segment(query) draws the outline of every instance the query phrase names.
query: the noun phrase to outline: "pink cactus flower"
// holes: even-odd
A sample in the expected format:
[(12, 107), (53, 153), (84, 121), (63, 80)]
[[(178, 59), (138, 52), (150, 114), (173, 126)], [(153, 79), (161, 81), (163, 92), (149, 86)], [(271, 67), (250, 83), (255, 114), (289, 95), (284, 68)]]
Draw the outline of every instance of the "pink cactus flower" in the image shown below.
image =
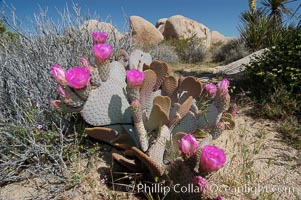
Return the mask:
[(56, 65), (51, 66), (50, 69), (51, 76), (54, 78), (56, 82), (62, 85), (66, 85), (65, 71), (63, 70), (61, 66), (56, 64)]
[(126, 71), (127, 85), (129, 88), (133, 88), (136, 87), (141, 86), (141, 85), (143, 82), (145, 76), (144, 72), (141, 71), (136, 69), (132, 69), (134, 70), (128, 70)]
[(66, 94), (64, 90), (60, 84), (57, 89), (58, 93), (63, 97), (67, 96), (66, 95)]
[(228, 88), (230, 84), (229, 80), (225, 78), (223, 80), (218, 83), (218, 88), (221, 92), (222, 93), (228, 93)]
[(103, 63), (107, 60), (108, 60), (112, 53), (113, 49), (111, 45), (107, 44), (95, 44), (93, 48), (95, 59), (97, 64), (98, 63)]
[(215, 97), (217, 90), (217, 88), (215, 84), (209, 83), (205, 85), (205, 89), (212, 98)]
[(195, 176), (193, 180), (193, 183), (197, 185), (200, 189), (200, 191), (205, 192), (207, 192), (209, 189), (209, 185), (208, 181), (204, 178), (200, 176)]
[(67, 84), (71, 87), (75, 89), (81, 89), (85, 87), (89, 84), (90, 78), (90, 72), (89, 70), (85, 68), (80, 66), (81, 67), (74, 67), (66, 71), (66, 76)]
[(195, 137), (191, 134), (186, 134), (188, 135), (183, 136), (180, 141), (180, 146), (182, 153), (183, 153), (187, 156), (190, 156), (196, 153), (198, 148), (199, 144)]
[(223, 150), (215, 146), (209, 145), (207, 145), (203, 147), (201, 156), (200, 161), (200, 170), (202, 170), (206, 172), (213, 172), (218, 170), (223, 167), (226, 161), (226, 156)]
[(103, 43), (105, 42), (108, 36), (106, 32), (93, 32), (92, 35), (94, 44), (98, 44)]

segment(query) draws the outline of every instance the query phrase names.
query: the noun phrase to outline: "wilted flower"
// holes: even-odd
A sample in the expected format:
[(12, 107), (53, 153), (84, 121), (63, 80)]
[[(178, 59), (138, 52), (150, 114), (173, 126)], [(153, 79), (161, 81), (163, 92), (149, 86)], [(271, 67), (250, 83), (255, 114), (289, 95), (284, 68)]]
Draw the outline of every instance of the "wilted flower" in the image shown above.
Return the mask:
[(112, 46), (108, 44), (95, 44), (93, 48), (93, 50), (96, 62), (98, 63), (102, 63), (106, 61), (111, 55), (113, 50)]
[(133, 70), (127, 70), (126, 72), (127, 84), (129, 88), (133, 88), (141, 85), (143, 82), (145, 76), (144, 72), (141, 71), (136, 69), (131, 69)]
[(105, 42), (108, 36), (106, 32), (93, 32), (92, 35), (94, 44), (98, 44), (103, 43)]
[(57, 89), (58, 93), (63, 97), (67, 96), (66, 95), (64, 90), (60, 84)]
[(89, 70), (83, 67), (74, 67), (66, 71), (66, 76), (67, 84), (71, 87), (75, 89), (80, 89), (85, 87), (89, 84), (90, 78), (90, 74)]
[(200, 169), (207, 172), (211, 172), (216, 171), (224, 166), (224, 165), (226, 161), (226, 156), (223, 150), (215, 146), (210, 145), (206, 145), (202, 150), (202, 152), (200, 160)]
[(218, 83), (218, 88), (221, 92), (222, 93), (228, 93), (228, 88), (230, 84), (229, 80), (225, 78), (226, 79), (224, 79)]
[(65, 72), (62, 68), (61, 66), (56, 64), (56, 65), (51, 66), (50, 68), (51, 72), (50, 70), (51, 75), (55, 80), (58, 83), (62, 85), (65, 85), (66, 83)]
[(209, 188), (209, 184), (207, 180), (204, 178), (200, 176), (195, 176), (193, 180), (193, 183), (197, 185), (200, 189), (201, 191), (206, 192), (207, 192)]
[(217, 89), (216, 85), (211, 83), (209, 83), (205, 85), (205, 90), (208, 92), (211, 97), (214, 97), (216, 95)]
[(187, 156), (189, 156), (195, 154), (198, 148), (199, 144), (198, 142), (192, 134), (188, 134), (184, 136), (183, 136), (180, 141), (180, 147), (182, 152)]

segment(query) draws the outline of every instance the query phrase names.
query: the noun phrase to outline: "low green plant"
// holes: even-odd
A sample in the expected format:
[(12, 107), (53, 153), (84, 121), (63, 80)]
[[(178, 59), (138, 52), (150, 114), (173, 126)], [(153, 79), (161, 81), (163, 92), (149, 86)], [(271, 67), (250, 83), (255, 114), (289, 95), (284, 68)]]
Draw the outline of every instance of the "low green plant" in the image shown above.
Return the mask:
[[(257, 99), (265, 99), (265, 97), (268, 97), (275, 92), (277, 88), (282, 88), (287, 91), (289, 96), (294, 96), (294, 98), (301, 99), (295, 94), (300, 94), (301, 86), (301, 28), (294, 28), (290, 27), (283, 34), (282, 39), (274, 46), (270, 50), (266, 52), (252, 60), (246, 67), (246, 72), (247, 78), (251, 81), (250, 87), (253, 94)], [(258, 88), (262, 88), (259, 91)]]

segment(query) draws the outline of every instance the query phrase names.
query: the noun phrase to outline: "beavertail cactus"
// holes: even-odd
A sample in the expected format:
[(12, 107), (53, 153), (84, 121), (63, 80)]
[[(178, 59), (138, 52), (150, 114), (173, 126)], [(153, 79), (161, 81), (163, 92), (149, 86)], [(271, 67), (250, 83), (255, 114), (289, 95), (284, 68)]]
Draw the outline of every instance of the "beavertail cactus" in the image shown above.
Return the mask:
[[(207, 187), (207, 181), (199, 175), (220, 169), (226, 163), (226, 157), (223, 150), (210, 145), (211, 140), (216, 138), (225, 130), (233, 129), (235, 125), (232, 114), (227, 112), (230, 104), (230, 97), (228, 89), (230, 83), (226, 78), (216, 85), (212, 83), (204, 85), (194, 77), (178, 77), (174, 75), (171, 69), (164, 61), (152, 61), (150, 54), (135, 49), (130, 55), (124, 50), (118, 50), (114, 56), (115, 60), (109, 61), (113, 50), (112, 46), (105, 44), (107, 33), (93, 33), (93, 50), (95, 58), (94, 65), (84, 58), (79, 58), (83, 66), (71, 68), (65, 72), (61, 66), (55, 64), (51, 68), (51, 75), (58, 84), (58, 91), (60, 95), (60, 100), (52, 100), (51, 105), (61, 112), (79, 112), (87, 123), (95, 127), (85, 129), (87, 134), (91, 137), (108, 143), (122, 151), (118, 153), (114, 151), (112, 155), (115, 160), (125, 167), (136, 172), (149, 171), (153, 178), (158, 178), (175, 183), (185, 184), (196, 183), (204, 192)], [(203, 130), (206, 134), (200, 142), (194, 137), (199, 130)], [(193, 199), (200, 197), (204, 194), (184, 194), (182, 198)]]

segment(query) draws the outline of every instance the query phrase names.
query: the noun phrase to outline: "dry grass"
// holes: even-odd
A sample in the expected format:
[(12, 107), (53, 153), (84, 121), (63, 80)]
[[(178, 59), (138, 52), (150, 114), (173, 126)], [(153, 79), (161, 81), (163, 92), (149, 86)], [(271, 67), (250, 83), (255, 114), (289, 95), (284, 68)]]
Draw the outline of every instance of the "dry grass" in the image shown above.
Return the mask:
[[(300, 166), (300, 155), (298, 151), (287, 144), (279, 138), (279, 134), (275, 130), (276, 126), (275, 122), (264, 120), (255, 120), (242, 114), (240, 117), (236, 118), (237, 128), (233, 131), (224, 133), (215, 143), (225, 149), (228, 159), (227, 165), (217, 173), (210, 177), (211, 184), (216, 185), (223, 189), (219, 192), (227, 199), (301, 199), (301, 180), (299, 179), (301, 171)], [(225, 188), (229, 188), (228, 192)]]

